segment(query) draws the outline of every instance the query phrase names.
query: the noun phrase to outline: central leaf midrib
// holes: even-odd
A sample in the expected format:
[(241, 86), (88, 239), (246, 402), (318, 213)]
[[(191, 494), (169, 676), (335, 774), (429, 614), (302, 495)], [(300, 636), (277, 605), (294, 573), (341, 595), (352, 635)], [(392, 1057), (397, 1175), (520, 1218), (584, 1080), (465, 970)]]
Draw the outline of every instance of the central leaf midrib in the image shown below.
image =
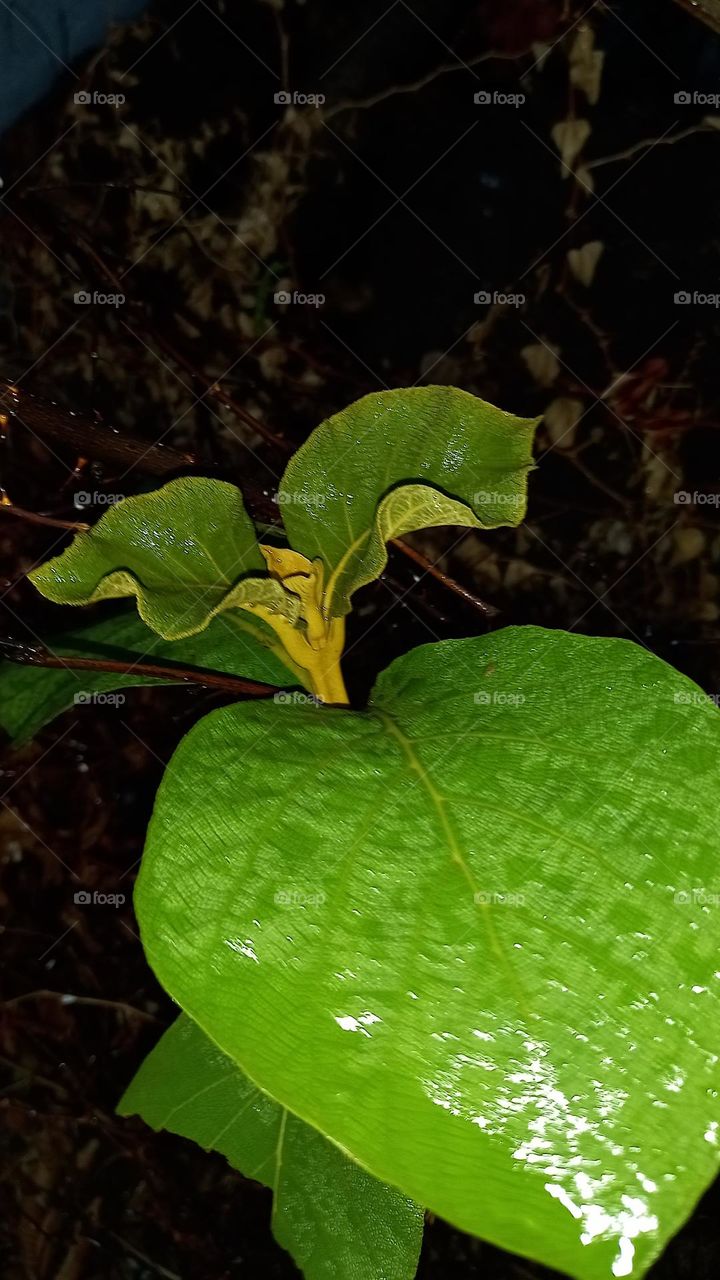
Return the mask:
[(272, 1187), (273, 1198), (272, 1215), (273, 1228), (278, 1208), (278, 1202), (282, 1168), (285, 1138), (288, 1115), (288, 1110), (283, 1107), (281, 1116), (275, 1153), (275, 1164)]
[(416, 752), (412, 741), (403, 731), (390, 713), (375, 708), (375, 713), (389, 734), (397, 741), (411, 768), (418, 778), (429, 798), (452, 861), (460, 870), (473, 891), (473, 904), (479, 908), (485, 924), (491, 949), (505, 968), (522, 1004), (527, 1007), (526, 995), (511, 963), (501, 944), (492, 919), (491, 904), (478, 900), (479, 888), (464, 854), (446, 807), (446, 798), (439, 792), (430, 778), (429, 772)]
[[(443, 491), (424, 481), (410, 483), (404, 483), (386, 493), (378, 501), (374, 509), (372, 523), (361, 531), (345, 550), (329, 579), (326, 594), (326, 608), (329, 613), (337, 585), (346, 569), (352, 556), (366, 540), (379, 530), (383, 533), (383, 542), (395, 536), (391, 529), (386, 534), (381, 525), (381, 515), (385, 514), (383, 508), (390, 505), (394, 497), (401, 494), (407, 489), (414, 488), (437, 493), (444, 497)], [(411, 504), (407, 514), (420, 515), (424, 508), (423, 499), (419, 498), (415, 505)], [(462, 503), (469, 511), (472, 510), (466, 503)]]

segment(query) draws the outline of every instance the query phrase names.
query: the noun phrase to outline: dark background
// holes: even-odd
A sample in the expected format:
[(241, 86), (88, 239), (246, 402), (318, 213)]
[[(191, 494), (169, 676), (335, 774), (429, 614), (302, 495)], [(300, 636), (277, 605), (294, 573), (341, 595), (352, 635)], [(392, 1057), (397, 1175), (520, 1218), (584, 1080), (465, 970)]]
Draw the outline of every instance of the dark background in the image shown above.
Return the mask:
[[(262, 518), (276, 519), (272, 499), (286, 456), (322, 418), (372, 389), (426, 382), (454, 383), (520, 414), (545, 413), (525, 526), (482, 536), (448, 529), (417, 544), (498, 614), (479, 611), (393, 553), (385, 578), (358, 597), (347, 675), (357, 697), (396, 653), (437, 636), (473, 634), (514, 620), (630, 637), (647, 645), (715, 694), (720, 690), (718, 575), (720, 478), (718, 308), (708, 303), (675, 303), (676, 292), (719, 293), (720, 106), (675, 101), (676, 93), (720, 94), (720, 36), (675, 0), (578, 3), (544, 0), (417, 0), (342, 6), (335, 0), (162, 3), (82, 59), (60, 67), (51, 89), (0, 142), (0, 374), (16, 383), (0, 445), (1, 634), (35, 642), (65, 622), (22, 578), (68, 536), (17, 511), (93, 521), (105, 509), (98, 499), (80, 515), (74, 493), (129, 494), (158, 485), (130, 436), (192, 453), (197, 471), (233, 478)], [(180, 688), (131, 691), (123, 708), (76, 708), (20, 753), (6, 755), (0, 776), (5, 973), (1, 1017), (4, 1123), (8, 1132), (4, 1274), (25, 1279), (290, 1277), (297, 1272), (269, 1235), (270, 1195), (190, 1144), (114, 1117), (114, 1103), (174, 1012), (146, 967), (128, 899), (155, 788), (175, 743), (218, 698)], [(542, 1277), (542, 1269), (431, 1222), (426, 1234), (420, 1277)], [(658, 1280), (717, 1276), (720, 1260), (717, 1190), (712, 1190), (652, 1274)], [(76, 887), (128, 894), (123, 908), (76, 906)], [(276, 304), (278, 289), (325, 295), (322, 306)], [(585, 141), (562, 169), (558, 125)], [(279, 92), (325, 95), (323, 107), (275, 103)], [(124, 294), (122, 305), (74, 303), (76, 292)], [(525, 95), (521, 105), (474, 103), (476, 92)], [(93, 443), (76, 440), (70, 410), (96, 426)], [(524, 295), (520, 305), (475, 303), (475, 293)], [(124, 104), (74, 102), (78, 93), (125, 94)], [(705, 501), (675, 502), (676, 492), (702, 493)], [(39, 413), (33, 394), (58, 406)]]

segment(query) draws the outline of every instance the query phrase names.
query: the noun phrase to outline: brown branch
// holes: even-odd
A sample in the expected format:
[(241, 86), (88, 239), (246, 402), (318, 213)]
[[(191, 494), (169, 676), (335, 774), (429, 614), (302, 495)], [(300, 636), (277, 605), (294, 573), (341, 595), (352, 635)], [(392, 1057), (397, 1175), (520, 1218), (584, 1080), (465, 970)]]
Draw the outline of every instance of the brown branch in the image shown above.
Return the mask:
[(709, 26), (716, 31), (720, 32), (720, 0), (677, 0), (677, 2), (696, 18), (702, 19)]
[[(13, 410), (16, 423), (41, 439), (46, 437), (67, 446), (84, 457), (160, 476), (202, 467), (203, 472), (214, 471), (213, 467), (192, 453), (182, 453), (170, 447), (149, 444), (143, 439), (119, 432), (114, 428), (100, 425), (27, 391), (22, 391), (13, 384), (0, 378), (0, 428)], [(280, 524), (278, 506), (259, 489), (254, 490), (244, 483), (240, 485), (254, 519), (269, 524)], [(63, 521), (5, 504), (5, 509), (36, 523), (54, 524), (72, 531), (84, 531), (89, 527), (86, 523)], [(0, 489), (0, 510), (2, 500)]]
[(280, 691), (278, 686), (200, 669), (195, 670), (176, 666), (136, 662), (128, 667), (127, 663), (119, 660), (56, 656), (44, 648), (10, 640), (0, 640), (0, 656), (18, 664), (45, 668), (75, 670), (114, 674), (123, 677), (140, 676), (187, 684), (194, 684), (249, 698), (267, 698)]
[(440, 569), (422, 553), (401, 539), (391, 539), (391, 545), (422, 569), (423, 573), (429, 575), (459, 597), (476, 610), (483, 614), (486, 619), (496, 617), (500, 611), (494, 606), (485, 602)]
[(54, 440), (83, 455), (95, 456), (111, 463), (125, 465), (131, 462), (149, 474), (163, 475), (195, 465), (199, 462), (195, 455), (178, 451), (160, 444), (149, 444), (142, 439), (119, 433), (116, 428), (100, 425), (89, 418), (63, 409), (54, 403), (23, 390), (5, 378), (0, 386), (0, 406), (3, 415), (41, 438)]
[(6, 498), (0, 499), (0, 512), (14, 516), (35, 524), (65, 529), (74, 532), (88, 532), (91, 526), (85, 523), (68, 521), (29, 511), (16, 505)]

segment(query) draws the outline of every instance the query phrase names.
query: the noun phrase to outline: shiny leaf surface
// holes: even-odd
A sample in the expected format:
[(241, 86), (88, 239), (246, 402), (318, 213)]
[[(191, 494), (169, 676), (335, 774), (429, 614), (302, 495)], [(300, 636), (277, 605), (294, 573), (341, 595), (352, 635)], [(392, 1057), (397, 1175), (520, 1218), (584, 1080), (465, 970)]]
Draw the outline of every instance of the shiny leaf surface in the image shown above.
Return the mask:
[(376, 1180), (315, 1131), (267, 1097), (185, 1016), (181, 1016), (148, 1056), (117, 1107), (122, 1116), (137, 1113), (155, 1129), (167, 1129), (223, 1154), (235, 1169), (273, 1189), (272, 1227), (276, 1239), (292, 1256), (309, 1280), (413, 1280), (423, 1232), (423, 1211), (392, 1188)]
[(717, 792), (720, 775), (720, 716), (696, 686), (637, 645), (527, 627), (422, 647), (396, 661), (378, 680), (370, 712), (244, 703), (215, 712), (195, 727), (177, 750), (159, 792), (135, 899), (146, 952), (164, 987), (262, 1089), (338, 1143), (376, 1176), (468, 1231), (587, 1280), (641, 1274), (682, 1222), (717, 1170), (719, 1017)]
[[(173, 642), (164, 641), (144, 624), (137, 614), (129, 612), (102, 619), (53, 637), (48, 643), (49, 651), (56, 656), (122, 660), (131, 669), (134, 662), (176, 663), (183, 666), (198, 667), (284, 686), (300, 683), (298, 671), (290, 670), (280, 659), (280, 647), (275, 636), (261, 623), (232, 613), (215, 619), (202, 634)], [(126, 677), (108, 673), (23, 666), (6, 661), (0, 663), (0, 726), (16, 745), (32, 737), (45, 725), (79, 701), (88, 703), (97, 695), (148, 684), (172, 683), (133, 674)]]
[(190, 636), (204, 629), (212, 617), (224, 610), (257, 602), (273, 611), (297, 615), (297, 604), (278, 583), (247, 575), (264, 575), (265, 561), (257, 546), (255, 528), (246, 512), (240, 490), (226, 482), (186, 476), (169, 482), (154, 492), (123, 500), (112, 506), (89, 532), (78, 533), (65, 551), (29, 574), (31, 581), (49, 599), (65, 605), (83, 605), (106, 599), (135, 596), (141, 618), (156, 632), (168, 641)]
[(527, 474), (532, 464), (531, 444), (538, 420), (524, 420), (501, 410), (464, 391), (450, 387), (431, 386), (387, 391), (368, 395), (320, 425), (289, 462), (278, 492), (290, 545), (310, 559), (321, 558), (325, 566), (326, 606), (331, 617), (348, 613), (352, 591), (378, 577), (387, 561), (386, 540), (426, 527), (447, 524), (486, 528), (519, 524), (525, 514)]

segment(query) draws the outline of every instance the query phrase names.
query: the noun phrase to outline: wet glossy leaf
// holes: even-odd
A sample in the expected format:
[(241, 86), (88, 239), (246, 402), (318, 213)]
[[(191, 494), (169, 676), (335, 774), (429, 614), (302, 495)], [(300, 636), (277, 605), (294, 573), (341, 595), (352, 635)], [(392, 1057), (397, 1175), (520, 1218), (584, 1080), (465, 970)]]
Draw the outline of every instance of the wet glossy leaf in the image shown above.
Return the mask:
[[(299, 672), (289, 669), (279, 658), (281, 650), (274, 635), (258, 621), (233, 613), (214, 619), (202, 634), (173, 642), (164, 641), (144, 624), (137, 614), (128, 612), (112, 616), (52, 637), (47, 646), (55, 656), (121, 659), (130, 669), (134, 662), (176, 663), (183, 666), (198, 667), (286, 686), (300, 683)], [(76, 699), (88, 700), (94, 695), (149, 684), (166, 682), (135, 675), (120, 677), (114, 674), (24, 666), (0, 661), (0, 727), (17, 744), (29, 739), (46, 724), (75, 704)]]
[(182, 1015), (162, 1038), (142, 1066), (117, 1108), (122, 1115), (139, 1114), (155, 1129), (165, 1128), (223, 1154), (235, 1169), (273, 1189), (272, 1228), (277, 1241), (290, 1252), (308, 1280), (413, 1280), (423, 1232), (423, 1211), (392, 1188), (376, 1180), (315, 1131), (262, 1093), (188, 1018)]
[(276, 582), (263, 577), (266, 566), (239, 489), (227, 482), (184, 476), (151, 493), (125, 499), (111, 507), (88, 533), (78, 533), (68, 549), (29, 574), (31, 581), (49, 599), (65, 605), (82, 605), (105, 599), (135, 596), (141, 618), (162, 637), (171, 641), (198, 633), (218, 612), (255, 603), (295, 620), (298, 603)]
[(290, 545), (310, 559), (321, 558), (325, 564), (326, 607), (333, 617), (349, 612), (351, 593), (378, 576), (387, 561), (386, 541), (417, 529), (446, 524), (485, 528), (519, 524), (525, 514), (527, 474), (532, 464), (532, 441), (537, 422), (516, 417), (453, 387), (423, 387), (382, 392), (366, 396), (320, 425), (289, 462), (278, 492)]
[(181, 744), (160, 787), (135, 902), (148, 958), (166, 989), (264, 1090), (343, 1146), (374, 1174), (463, 1228), (586, 1280), (641, 1274), (682, 1222), (717, 1170), (719, 1012), (717, 799), (720, 774), (720, 716), (695, 685), (638, 646), (527, 627), (423, 647), (395, 662), (379, 679), (369, 713), (295, 706), (241, 704), (212, 713)]

